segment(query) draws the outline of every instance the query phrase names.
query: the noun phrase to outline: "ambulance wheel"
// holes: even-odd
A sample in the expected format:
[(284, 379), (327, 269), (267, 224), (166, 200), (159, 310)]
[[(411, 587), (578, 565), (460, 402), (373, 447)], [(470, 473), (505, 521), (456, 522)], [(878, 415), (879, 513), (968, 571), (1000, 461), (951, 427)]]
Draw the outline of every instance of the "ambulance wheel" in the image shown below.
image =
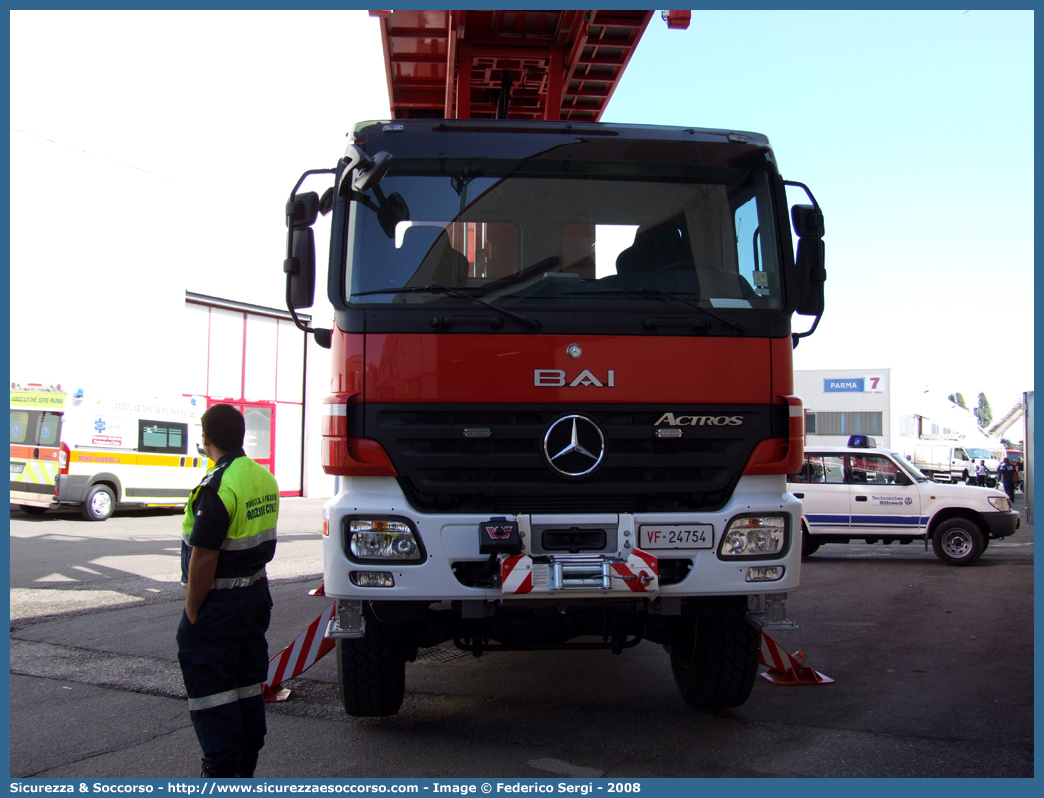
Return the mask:
[(346, 713), (353, 717), (375, 717), (395, 715), (399, 710), (404, 700), (406, 655), (401, 635), (393, 626), (376, 621), (368, 612), (366, 619), (366, 637), (358, 639), (337, 639), (337, 673), (340, 697)]
[(801, 555), (803, 559), (808, 557), (815, 553), (820, 548), (821, 544), (813, 540), (804, 524), (802, 524), (801, 551)]
[(941, 523), (932, 538), (933, 548), (937, 557), (946, 564), (958, 566), (969, 566), (978, 559), (986, 548), (983, 533), (972, 521), (962, 518), (952, 518)]
[(48, 508), (44, 507), (37, 506), (23, 505), (19, 505), (20, 509), (24, 512), (31, 515), (40, 515), (46, 512)]
[(730, 616), (701, 617), (697, 619), (682, 619), (671, 645), (671, 665), (675, 680), (683, 698), (691, 709), (720, 709), (738, 707), (747, 700), (757, 676), (761, 646), (761, 632), (748, 622), (744, 610)]
[(104, 521), (112, 515), (115, 508), (115, 498), (111, 489), (102, 483), (91, 487), (81, 505), (81, 514), (87, 521)]

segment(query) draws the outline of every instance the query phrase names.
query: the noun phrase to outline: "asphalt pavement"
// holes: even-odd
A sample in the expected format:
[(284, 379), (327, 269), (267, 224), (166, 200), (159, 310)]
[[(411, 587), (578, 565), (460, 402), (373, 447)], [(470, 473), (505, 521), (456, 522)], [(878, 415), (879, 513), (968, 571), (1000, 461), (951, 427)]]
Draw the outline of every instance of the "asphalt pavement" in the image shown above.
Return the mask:
[[(407, 697), (402, 711), (392, 719), (347, 719), (338, 703), (334, 653), (290, 683), (291, 699), (268, 708), (269, 736), (256, 774), (265, 777), (580, 777), (813, 776), (992, 777), (1033, 776), (1033, 529), (1025, 525), (1010, 540), (993, 542), (979, 563), (967, 568), (946, 567), (921, 545), (826, 545), (803, 565), (802, 589), (791, 596), (787, 612), (800, 628), (772, 634), (785, 649), (805, 651), (806, 663), (836, 681), (826, 686), (778, 687), (760, 679), (745, 706), (725, 712), (691, 713), (678, 696), (665, 652), (647, 641), (619, 656), (600, 651), (466, 655), (446, 645), (426, 650), (407, 669)], [(165, 511), (127, 511), (101, 524), (84, 522), (72, 511), (30, 517), (11, 510), (11, 777), (195, 777), (199, 758), (177, 665), (174, 635), (184, 598), (178, 582), (179, 516)], [(279, 552), (270, 569), (275, 609), (268, 640), (273, 654), (300, 633), (331, 601), (307, 595), (321, 581), (320, 500), (290, 499), (282, 503)]]

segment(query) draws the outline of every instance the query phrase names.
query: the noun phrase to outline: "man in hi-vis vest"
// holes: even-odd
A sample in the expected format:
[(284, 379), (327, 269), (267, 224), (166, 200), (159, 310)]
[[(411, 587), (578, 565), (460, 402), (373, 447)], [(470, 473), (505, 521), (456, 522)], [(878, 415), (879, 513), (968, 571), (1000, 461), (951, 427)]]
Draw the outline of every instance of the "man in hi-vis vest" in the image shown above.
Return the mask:
[(279, 500), (277, 483), (270, 472), (247, 457), (243, 449), (245, 422), (241, 413), (226, 403), (210, 407), (201, 417), (204, 452), (216, 464), (189, 497), (183, 523), (182, 556), (182, 581), (187, 587), (185, 609), (177, 631), (178, 656), (188, 697), (190, 716), (203, 752), (202, 777), (252, 777), (266, 732), (262, 684), (267, 676), (268, 656), (266, 636), (272, 606), (265, 566), (274, 557)]

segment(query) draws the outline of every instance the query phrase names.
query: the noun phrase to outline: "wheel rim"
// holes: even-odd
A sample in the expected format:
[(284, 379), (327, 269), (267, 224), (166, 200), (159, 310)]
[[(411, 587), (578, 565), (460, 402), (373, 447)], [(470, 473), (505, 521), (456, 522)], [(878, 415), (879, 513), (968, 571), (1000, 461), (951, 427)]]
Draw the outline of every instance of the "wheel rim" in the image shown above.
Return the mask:
[(91, 509), (94, 514), (100, 516), (108, 515), (111, 510), (111, 500), (108, 494), (104, 491), (99, 491), (91, 498)]
[(946, 533), (942, 542), (944, 552), (949, 556), (955, 558), (962, 558), (967, 556), (971, 552), (972, 546), (972, 542), (971, 535), (964, 530), (953, 530)]

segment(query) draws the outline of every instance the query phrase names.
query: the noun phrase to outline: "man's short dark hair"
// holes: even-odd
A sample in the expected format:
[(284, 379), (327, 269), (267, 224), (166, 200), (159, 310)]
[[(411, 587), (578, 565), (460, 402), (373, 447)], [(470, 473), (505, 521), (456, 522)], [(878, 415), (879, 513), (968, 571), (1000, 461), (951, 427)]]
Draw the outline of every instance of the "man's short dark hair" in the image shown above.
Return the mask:
[(242, 449), (245, 435), (245, 420), (240, 411), (231, 405), (222, 403), (212, 406), (205, 411), (200, 419), (203, 430), (209, 438), (212, 444), (223, 452), (232, 452)]

